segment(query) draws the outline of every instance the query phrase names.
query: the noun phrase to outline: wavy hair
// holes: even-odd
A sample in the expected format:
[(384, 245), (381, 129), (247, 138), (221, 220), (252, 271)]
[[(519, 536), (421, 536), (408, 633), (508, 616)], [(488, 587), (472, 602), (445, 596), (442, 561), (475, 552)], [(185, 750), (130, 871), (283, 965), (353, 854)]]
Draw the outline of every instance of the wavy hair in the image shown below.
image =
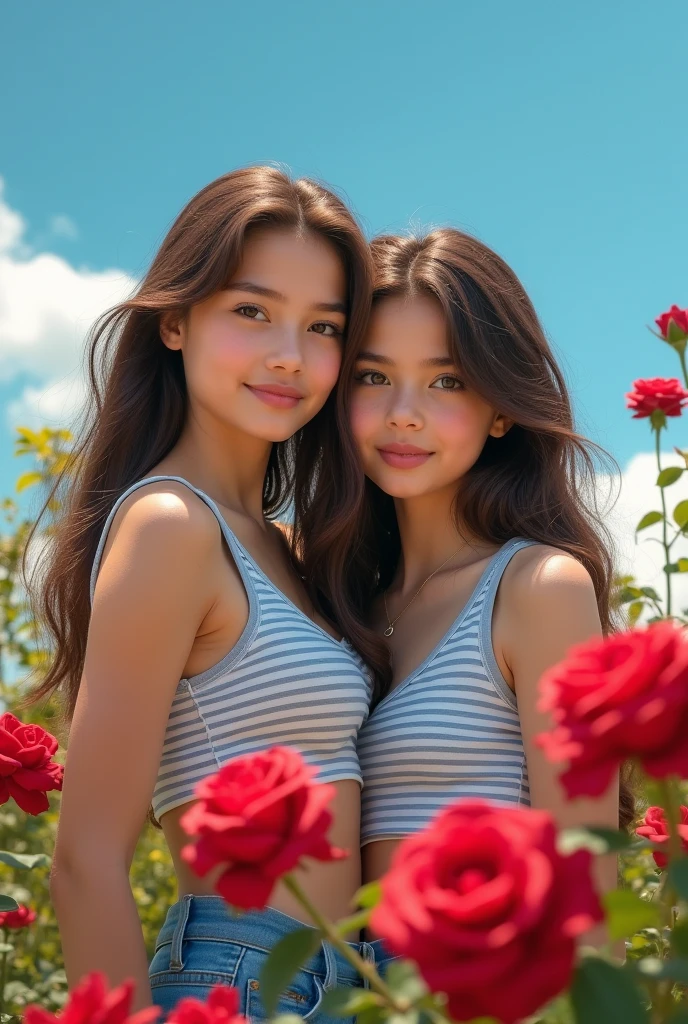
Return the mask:
[[(500, 546), (513, 537), (523, 537), (567, 551), (585, 566), (592, 579), (604, 634), (614, 630), (610, 597), (613, 572), (612, 542), (595, 501), (596, 466), (614, 461), (574, 429), (571, 404), (566, 385), (533, 306), (517, 276), (500, 257), (476, 238), (446, 227), (419, 237), (380, 236), (371, 243), (375, 274), (373, 303), (391, 296), (431, 295), (441, 305), (447, 325), (450, 350), (467, 384), (515, 424), (502, 438), (488, 437), (481, 454), (457, 487), (454, 509), (457, 523), (481, 540)], [(348, 462), (342, 467), (349, 480), (344, 492), (351, 502), (328, 506), (325, 519), (317, 501), (301, 521), (304, 570), (313, 592), (348, 634), (358, 629), (358, 645), (389, 685), (390, 671), (385, 648), (376, 633), (359, 625), (368, 621), (375, 599), (390, 585), (402, 550), (393, 499), (359, 472), (356, 482)], [(354, 447), (347, 413), (357, 353), (351, 346), (345, 357), (338, 391), (339, 447)], [(622, 784), (621, 817), (625, 823), (632, 819), (632, 798), (626, 783)]]
[[(89, 579), (98, 541), (106, 519), (119, 496), (160, 462), (179, 440), (187, 415), (187, 391), (181, 353), (166, 348), (159, 335), (160, 318), (167, 311), (183, 315), (193, 306), (225, 287), (238, 267), (247, 235), (256, 226), (288, 227), (318, 235), (333, 245), (344, 266), (347, 283), (347, 323), (343, 348), (358, 345), (369, 314), (372, 280), (369, 249), (357, 222), (342, 200), (326, 187), (306, 178), (294, 180), (271, 166), (254, 166), (219, 177), (194, 196), (175, 220), (134, 296), (105, 313), (93, 328), (88, 351), (90, 399), (85, 427), (70, 464), (75, 475), (59, 478), (55, 490), (65, 495), (64, 509), (42, 564), (34, 597), (39, 619), (49, 631), (53, 656), (47, 675), (32, 697), (36, 700), (61, 690), (68, 718), (73, 713), (83, 668), (90, 614)], [(318, 414), (288, 441), (273, 444), (263, 488), (263, 511), (274, 518), (294, 501), (297, 525), (310, 506), (313, 474), (316, 470), (321, 487), (335, 486), (336, 466), (322, 457), (336, 442), (335, 398), (331, 396)]]

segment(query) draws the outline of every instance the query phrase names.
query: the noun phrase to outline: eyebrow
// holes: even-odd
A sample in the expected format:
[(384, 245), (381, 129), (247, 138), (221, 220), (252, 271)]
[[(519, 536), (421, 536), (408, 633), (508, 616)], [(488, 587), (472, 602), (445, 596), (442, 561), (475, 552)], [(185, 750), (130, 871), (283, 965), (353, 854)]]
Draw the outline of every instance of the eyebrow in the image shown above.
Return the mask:
[[(366, 360), (380, 364), (380, 365), (393, 366), (394, 362), (391, 358), (368, 351), (362, 351), (356, 356), (357, 360)], [(438, 357), (432, 357), (421, 361), (420, 365), (424, 367), (450, 367), (455, 365), (455, 361), (448, 356), (440, 356)]]
[[(275, 300), (281, 302), (285, 302), (286, 298), (282, 293), (249, 281), (231, 282), (227, 287), (227, 290), (240, 290)], [(316, 310), (330, 312), (337, 312), (346, 315), (347, 311), (346, 305), (341, 302), (330, 303), (324, 302), (318, 302), (311, 307)]]

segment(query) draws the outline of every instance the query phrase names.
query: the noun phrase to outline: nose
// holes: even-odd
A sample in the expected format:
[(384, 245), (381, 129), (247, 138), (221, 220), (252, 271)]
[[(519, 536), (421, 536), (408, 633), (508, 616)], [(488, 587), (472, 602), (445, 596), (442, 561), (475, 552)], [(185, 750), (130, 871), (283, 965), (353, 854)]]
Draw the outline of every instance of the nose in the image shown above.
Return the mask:
[(418, 430), (424, 426), (424, 420), (412, 393), (404, 391), (393, 394), (386, 420), (387, 426), (401, 430)]
[(276, 344), (266, 357), (266, 367), (271, 370), (280, 370), (291, 373), (299, 373), (303, 368), (304, 359), (299, 331), (295, 330), (280, 331), (276, 339)]

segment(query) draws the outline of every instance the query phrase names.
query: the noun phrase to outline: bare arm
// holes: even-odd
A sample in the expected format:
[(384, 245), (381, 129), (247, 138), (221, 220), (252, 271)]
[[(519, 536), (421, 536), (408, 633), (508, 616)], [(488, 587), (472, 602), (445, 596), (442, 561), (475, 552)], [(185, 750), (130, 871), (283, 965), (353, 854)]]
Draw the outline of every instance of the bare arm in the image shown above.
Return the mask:
[[(568, 801), (557, 778), (563, 766), (551, 764), (534, 742), (537, 735), (551, 728), (550, 718), (537, 711), (539, 681), (545, 670), (564, 659), (572, 645), (602, 635), (594, 588), (587, 570), (571, 556), (542, 547), (527, 549), (509, 580), (509, 592), (505, 604), (502, 653), (512, 673), (517, 698), (528, 771), (532, 806), (550, 811), (561, 828), (593, 824), (618, 828), (618, 778), (600, 799), (583, 799)], [(597, 858), (596, 866), (598, 891), (609, 891), (617, 887), (617, 867), (616, 856)], [(599, 931), (594, 937), (596, 942), (606, 941)]]
[(138, 836), (145, 820), (155, 782), (170, 705), (199, 627), (213, 602), (210, 568), (220, 549), (218, 526), (211, 514), (193, 496), (141, 491), (117, 518), (96, 587), (83, 676), (69, 739), (62, 804), (50, 889), (58, 918), (70, 987), (89, 971), (102, 970), (114, 986), (129, 976), (136, 981), (136, 1006), (151, 1004), (143, 936), (128, 876)]

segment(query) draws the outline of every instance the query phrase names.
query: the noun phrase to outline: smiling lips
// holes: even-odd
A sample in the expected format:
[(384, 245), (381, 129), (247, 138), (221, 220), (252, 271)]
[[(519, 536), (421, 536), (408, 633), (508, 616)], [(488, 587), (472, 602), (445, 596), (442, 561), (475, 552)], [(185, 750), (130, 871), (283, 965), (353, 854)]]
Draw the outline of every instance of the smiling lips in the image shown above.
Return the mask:
[(417, 467), (424, 464), (431, 456), (433, 452), (412, 445), (392, 443), (379, 448), (378, 451), (382, 459), (389, 465), (395, 468), (408, 469)]
[(245, 385), (254, 395), (266, 404), (273, 407), (285, 409), (290, 409), (295, 407), (304, 398), (303, 394), (293, 387), (285, 385), (267, 383), (269, 384)]

